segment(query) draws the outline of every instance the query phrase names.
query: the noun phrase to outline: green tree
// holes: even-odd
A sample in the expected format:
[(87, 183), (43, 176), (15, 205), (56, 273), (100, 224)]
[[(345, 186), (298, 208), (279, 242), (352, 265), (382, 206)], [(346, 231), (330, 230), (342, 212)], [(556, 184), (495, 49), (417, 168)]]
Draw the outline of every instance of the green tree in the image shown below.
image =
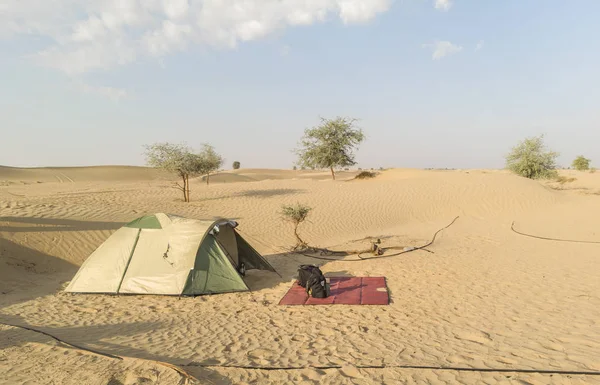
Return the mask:
[(590, 166), (591, 160), (584, 157), (585, 156), (579, 155), (573, 162), (571, 166), (577, 170), (581, 171), (585, 171), (590, 169)]
[(208, 144), (203, 144), (202, 149), (199, 153), (201, 168), (200, 170), (202, 174), (206, 175), (206, 180), (207, 186), (209, 183), (209, 179), (212, 172), (218, 171), (224, 163), (224, 159), (215, 151), (214, 147)]
[(299, 224), (303, 222), (307, 219), (308, 215), (312, 209), (308, 206), (298, 203), (294, 205), (283, 205), (280, 213), (283, 219), (290, 222), (294, 225), (294, 234), (296, 238), (296, 244), (294, 250), (302, 249), (307, 247), (307, 243), (300, 238), (297, 231)]
[(514, 147), (506, 157), (506, 168), (520, 176), (532, 179), (547, 178), (551, 178), (557, 176), (556, 165), (556, 159), (559, 153), (547, 150), (543, 140), (543, 135), (527, 138)]
[(234, 170), (240, 169), (241, 165), (242, 164), (238, 161), (234, 161), (232, 166)]
[(145, 146), (145, 150), (146, 161), (149, 166), (163, 169), (170, 172), (176, 173), (182, 180), (182, 185), (176, 183), (176, 187), (182, 191), (184, 196), (184, 202), (189, 202), (189, 176), (201, 175), (203, 167), (202, 159), (198, 154), (194, 154), (191, 148), (184, 144), (173, 144), (164, 142)]
[(300, 166), (313, 169), (318, 168), (327, 168), (331, 170), (332, 177), (335, 181), (335, 175), (334, 168), (352, 166), (356, 164), (353, 151), (358, 145), (364, 141), (365, 137), (361, 129), (355, 128), (356, 119), (338, 117), (334, 119), (329, 119), (321, 118), (321, 124), (315, 128), (306, 129), (299, 148), (295, 151), (298, 157)]

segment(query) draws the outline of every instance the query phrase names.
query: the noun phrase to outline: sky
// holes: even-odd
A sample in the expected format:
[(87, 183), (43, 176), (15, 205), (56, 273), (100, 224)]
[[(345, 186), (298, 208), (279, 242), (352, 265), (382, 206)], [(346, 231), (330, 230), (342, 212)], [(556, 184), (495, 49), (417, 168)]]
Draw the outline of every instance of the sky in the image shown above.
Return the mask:
[(144, 145), (159, 142), (185, 143), (198, 149), (202, 143), (212, 144), (229, 165), (239, 160), (243, 167), (292, 168), (295, 158), (293, 152), (306, 129), (317, 125), (321, 118), (352, 117), (368, 137), (357, 152), (358, 167), (503, 168), (505, 154), (523, 138), (543, 134), (548, 147), (560, 153), (559, 164), (566, 166), (579, 154), (600, 162), (600, 0), (83, 0), (0, 0), (0, 164), (14, 166), (145, 165)]

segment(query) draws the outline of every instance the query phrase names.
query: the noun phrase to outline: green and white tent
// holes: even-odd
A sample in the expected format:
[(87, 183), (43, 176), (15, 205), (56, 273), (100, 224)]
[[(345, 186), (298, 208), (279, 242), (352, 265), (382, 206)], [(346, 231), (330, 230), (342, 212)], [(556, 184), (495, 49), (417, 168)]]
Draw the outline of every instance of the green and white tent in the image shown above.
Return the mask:
[(195, 295), (242, 291), (249, 290), (242, 277), (243, 269), (248, 270), (255, 269), (275, 271), (271, 265), (234, 230), (238, 223), (226, 219), (206, 221), (190, 219), (168, 214), (159, 213), (142, 217), (134, 220), (112, 234), (104, 243), (91, 254), (64, 291), (78, 293), (148, 294), (177, 295)]

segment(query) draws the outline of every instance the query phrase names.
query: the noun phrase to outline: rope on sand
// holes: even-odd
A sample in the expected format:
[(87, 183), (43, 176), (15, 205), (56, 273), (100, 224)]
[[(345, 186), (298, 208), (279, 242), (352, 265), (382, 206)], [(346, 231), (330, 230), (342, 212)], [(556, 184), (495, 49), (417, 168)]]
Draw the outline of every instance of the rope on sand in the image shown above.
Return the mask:
[(300, 254), (304, 256), (316, 259), (323, 260), (331, 261), (354, 262), (366, 261), (370, 260), (388, 258), (393, 257), (412, 252), (420, 250), (428, 251), (426, 248), (432, 245), (435, 241), (438, 234), (451, 226), (458, 220), (459, 216), (457, 216), (447, 225), (440, 229), (435, 232), (430, 242), (422, 246), (416, 247), (393, 254), (376, 256), (364, 258), (360, 256), (366, 251), (352, 252), (346, 252), (342, 251), (338, 252), (325, 249), (316, 249), (325, 252), (329, 252), (333, 254), (338, 253), (343, 255), (347, 255), (358, 254), (358, 259), (346, 260), (344, 259), (328, 258), (311, 255), (303, 252), (291, 252), (291, 254)]
[[(568, 370), (536, 369), (512, 368), (487, 368), (465, 367), (443, 366), (415, 365), (348, 365), (360, 369), (404, 369), (427, 370), (454, 371), (479, 372), (504, 373), (521, 373), (544, 374), (571, 375), (579, 375), (600, 376), (600, 371)], [(272, 366), (233, 365), (223, 364), (225, 365), (205, 365), (197, 363), (192, 363), (183, 366), (210, 368), (226, 368), (250, 370), (262, 370), (267, 371), (313, 369), (340, 369), (344, 367), (343, 365), (289, 366), (284, 367)]]
[(199, 380), (179, 367), (175, 365), (160, 361), (144, 359), (132, 357), (115, 355), (99, 351), (74, 344), (61, 339), (49, 333), (26, 326), (2, 322), (0, 320), (0, 325), (2, 325), (26, 330), (41, 334), (51, 338), (56, 341), (62, 344), (77, 350), (83, 351), (113, 359), (121, 360), (128, 359), (145, 361), (154, 363), (158, 365), (166, 367), (176, 371), (179, 375), (185, 379), (185, 384), (187, 384), (190, 380), (200, 384)]
[[(356, 368), (361, 369), (403, 369), (426, 370), (455, 371), (478, 372), (507, 373), (525, 373), (540, 374), (575, 375), (600, 376), (600, 371), (537, 369), (513, 368), (483, 368), (469, 367), (447, 366), (411, 365), (385, 365), (351, 365)], [(0, 325), (23, 329), (42, 334), (47, 336), (59, 342), (76, 349), (115, 359), (124, 360), (125, 358), (134, 360), (135, 359), (154, 363), (174, 370), (184, 378), (186, 382), (191, 381), (200, 383), (199, 379), (193, 376), (178, 366), (171, 364), (165, 362), (124, 356), (118, 356), (86, 348), (67, 342), (49, 333), (26, 326), (12, 324), (0, 322)], [(265, 366), (243, 365), (228, 364), (216, 365), (193, 362), (182, 366), (187, 367), (193, 367), (231, 369), (274, 371), (283, 371), (309, 369), (340, 369), (344, 366), (334, 364), (330, 365), (316, 366)]]
[(600, 241), (596, 241), (576, 240), (562, 239), (545, 237), (529, 234), (518, 231), (514, 228), (515, 222), (513, 221), (511, 225), (511, 230), (515, 233), (520, 235), (537, 239), (553, 241), (564, 242), (580, 243), (593, 244), (600, 244)]

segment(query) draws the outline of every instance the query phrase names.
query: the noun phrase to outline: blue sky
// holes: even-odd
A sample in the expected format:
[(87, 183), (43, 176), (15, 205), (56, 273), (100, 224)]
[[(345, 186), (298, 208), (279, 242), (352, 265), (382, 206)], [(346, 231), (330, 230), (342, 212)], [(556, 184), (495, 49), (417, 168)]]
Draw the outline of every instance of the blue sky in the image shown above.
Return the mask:
[(305, 129), (316, 124), (320, 117), (348, 116), (358, 118), (368, 138), (358, 153), (359, 167), (421, 167), (502, 168), (506, 152), (523, 137), (545, 133), (548, 146), (561, 153), (560, 164), (567, 165), (580, 153), (600, 163), (600, 30), (598, 1), (518, 0), (491, 1), (475, 0), (288, 0), (284, 1), (256, 0), (110, 0), (4, 0), (0, 6), (0, 114), (1, 121), (0, 164), (16, 166), (64, 166), (114, 164), (144, 165), (143, 145), (159, 141), (186, 142), (193, 147), (210, 142), (230, 163), (238, 159), (244, 167), (289, 168), (294, 162), (293, 150)]

